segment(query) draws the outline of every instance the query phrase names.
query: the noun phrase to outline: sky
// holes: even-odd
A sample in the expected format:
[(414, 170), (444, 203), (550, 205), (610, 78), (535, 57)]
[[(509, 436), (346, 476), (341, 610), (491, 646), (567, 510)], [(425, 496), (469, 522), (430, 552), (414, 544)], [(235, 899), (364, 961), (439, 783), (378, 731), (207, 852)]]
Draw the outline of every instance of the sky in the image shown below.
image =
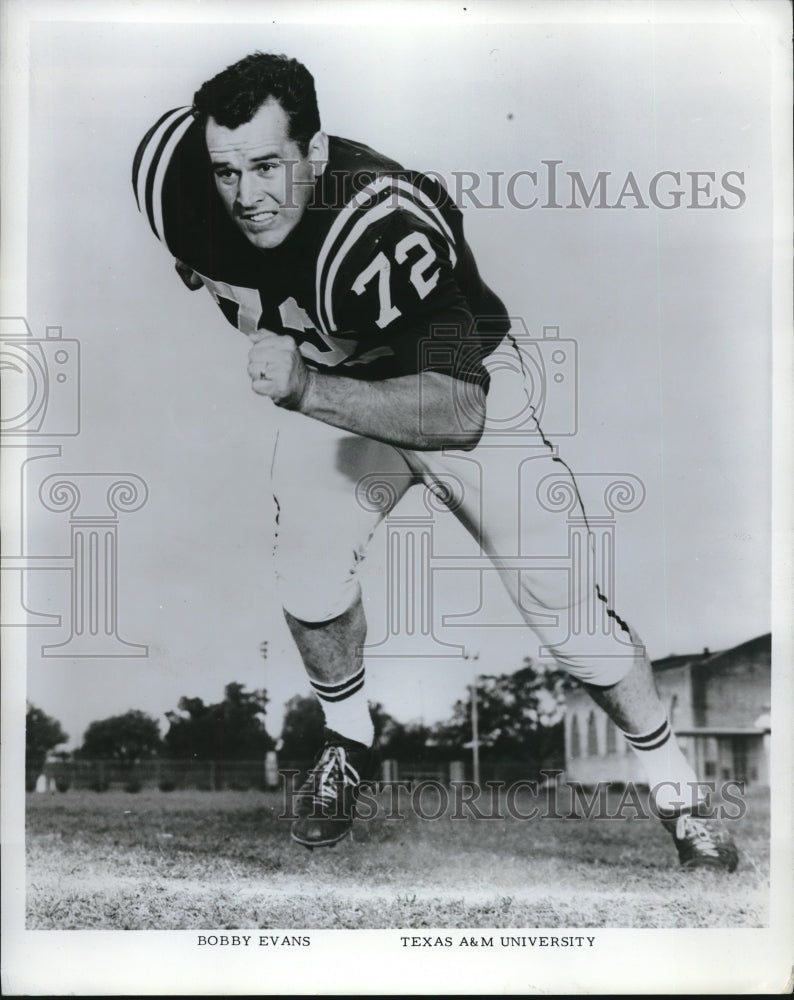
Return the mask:
[[(3, 315), (25, 315), (36, 339), (54, 324), (80, 348), (80, 396), (56, 405), (80, 409), (79, 435), (39, 435), (43, 456), (30, 463), (22, 502), (27, 556), (67, 556), (71, 545), (68, 513), (45, 509), (38, 489), (53, 474), (136, 475), (147, 485), (146, 503), (117, 519), (118, 637), (147, 647), (147, 656), (52, 657), (41, 649), (69, 638), (70, 574), (53, 568), (27, 573), (26, 607), (63, 617), (61, 627), (27, 627), (27, 697), (61, 721), (75, 746), (89, 722), (137, 707), (160, 718), (185, 694), (216, 702), (229, 680), (267, 689), (271, 699), (267, 728), (276, 735), (286, 699), (309, 690), (271, 585), (269, 467), (275, 423), (271, 405), (249, 391), (247, 348), (204, 292), (187, 293), (135, 206), (130, 184), (131, 159), (142, 134), (167, 109), (188, 103), (203, 80), (256, 47), (295, 55), (314, 72), (325, 131), (361, 141), (415, 169), (438, 171), (454, 188), (456, 171), (501, 177), (502, 207), (465, 206), (465, 229), (484, 278), (536, 336), (547, 325), (577, 344), (577, 434), (558, 439), (562, 454), (577, 472), (635, 476), (645, 486), (644, 502), (616, 520), (616, 596), (654, 657), (728, 647), (770, 630), (770, 431), (772, 171), (768, 56), (762, 39), (739, 20), (733, 23), (507, 23), (327, 27), (303, 24), (42, 23), (31, 25), (26, 285), (4, 300)], [(489, 628), (443, 623), (443, 616), (473, 614), (481, 597), (473, 574), (438, 573), (434, 632), (456, 655), (368, 656), (369, 694), (398, 719), (445, 719), (475, 673), (512, 672), (534, 648), (510, 603), (487, 582)], [(682, 177), (681, 207), (613, 208), (524, 208), (503, 203), (510, 177), (518, 199), (530, 201), (529, 171), (543, 178), (549, 160), (559, 161), (560, 204), (569, 203), (569, 173), (580, 174), (588, 188), (607, 170), (608, 203), (615, 203), (629, 174), (646, 197), (653, 177), (667, 170)], [(372, 642), (385, 636), (386, 532), (378, 532), (362, 572)], [(440, 514), (433, 524), (440, 553), (468, 552), (471, 543), (451, 516)], [(693, 194), (691, 172), (713, 172), (710, 194)], [(420, 495), (400, 513), (427, 513)], [(674, 187), (666, 174), (658, 190)]]

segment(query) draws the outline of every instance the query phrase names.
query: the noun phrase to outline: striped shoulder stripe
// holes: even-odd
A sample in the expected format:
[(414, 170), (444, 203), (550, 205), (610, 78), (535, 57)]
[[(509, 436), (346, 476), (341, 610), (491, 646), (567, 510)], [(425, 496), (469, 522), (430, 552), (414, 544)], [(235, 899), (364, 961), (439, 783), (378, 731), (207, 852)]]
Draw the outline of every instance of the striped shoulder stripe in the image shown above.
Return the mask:
[[(162, 115), (160, 119), (149, 129), (139, 144), (134, 157), (132, 171), (132, 185), (139, 211), (141, 207), (141, 200), (138, 189), (138, 180), (144, 155), (150, 147), (150, 143), (152, 139), (164, 123), (173, 116), (177, 111), (171, 110)], [(178, 112), (184, 109), (177, 109)]]
[(139, 210), (146, 213), (151, 227), (157, 237), (164, 242), (162, 202), (162, 188), (164, 179), (173, 150), (193, 122), (191, 109), (183, 107), (167, 112), (145, 136), (138, 149), (133, 166), (133, 185)]
[(356, 194), (339, 212), (324, 241), (318, 256), (316, 276), (316, 300), (318, 319), (327, 335), (336, 329), (333, 313), (333, 285), (339, 270), (352, 249), (369, 227), (395, 211), (407, 211), (435, 229), (447, 242), (451, 264), (455, 266), (457, 258), (453, 233), (438, 207), (420, 188), (408, 179), (389, 176), (382, 176)]

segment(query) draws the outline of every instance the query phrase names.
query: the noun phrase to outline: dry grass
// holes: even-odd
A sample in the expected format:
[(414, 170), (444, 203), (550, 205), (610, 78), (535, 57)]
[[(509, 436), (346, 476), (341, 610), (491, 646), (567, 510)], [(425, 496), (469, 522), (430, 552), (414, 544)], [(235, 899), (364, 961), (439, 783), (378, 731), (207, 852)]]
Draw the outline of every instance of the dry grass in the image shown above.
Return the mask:
[(680, 871), (669, 836), (656, 821), (547, 819), (437, 820), (377, 818), (356, 824), (353, 836), (333, 849), (305, 850), (290, 842), (277, 795), (252, 792), (73, 792), (28, 796), (28, 927), (32, 929), (356, 928), (487, 927), (501, 928), (608, 927), (758, 927), (767, 924), (769, 805), (758, 793), (748, 800), (748, 815), (735, 827), (743, 859), (736, 874)]

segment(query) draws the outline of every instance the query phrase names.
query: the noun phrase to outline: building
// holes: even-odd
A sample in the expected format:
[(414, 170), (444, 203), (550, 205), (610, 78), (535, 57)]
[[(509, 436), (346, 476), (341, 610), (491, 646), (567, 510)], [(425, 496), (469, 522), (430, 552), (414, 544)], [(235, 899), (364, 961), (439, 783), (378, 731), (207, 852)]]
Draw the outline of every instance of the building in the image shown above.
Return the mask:
[[(765, 634), (726, 651), (712, 653), (706, 648), (701, 654), (669, 656), (653, 663), (657, 687), (683, 751), (701, 780), (734, 780), (746, 782), (748, 786), (769, 784), (769, 715), (771, 700), (771, 634)], [(565, 729), (565, 754), (567, 779), (587, 785), (605, 781), (643, 781), (643, 776), (636, 755), (631, 751), (617, 728), (591, 700), (584, 689), (577, 689), (568, 695)]]

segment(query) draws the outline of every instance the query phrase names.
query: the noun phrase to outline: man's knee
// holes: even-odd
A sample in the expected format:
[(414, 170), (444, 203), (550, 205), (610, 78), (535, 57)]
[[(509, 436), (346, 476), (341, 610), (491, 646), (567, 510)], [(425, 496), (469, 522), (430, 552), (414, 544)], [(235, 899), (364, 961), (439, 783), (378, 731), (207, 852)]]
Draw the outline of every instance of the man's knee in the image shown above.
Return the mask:
[(596, 641), (592, 636), (574, 642), (570, 640), (559, 647), (550, 647), (548, 651), (558, 666), (580, 682), (598, 687), (610, 687), (620, 682), (637, 666), (646, 662), (647, 657), (644, 646), (636, 641), (621, 642), (617, 637), (603, 637), (603, 641)]
[(287, 578), (277, 574), (277, 589), (283, 609), (301, 622), (314, 623), (326, 622), (338, 617), (348, 610), (357, 599), (360, 593), (359, 585), (353, 576), (346, 580), (335, 582), (329, 579), (300, 580)]

